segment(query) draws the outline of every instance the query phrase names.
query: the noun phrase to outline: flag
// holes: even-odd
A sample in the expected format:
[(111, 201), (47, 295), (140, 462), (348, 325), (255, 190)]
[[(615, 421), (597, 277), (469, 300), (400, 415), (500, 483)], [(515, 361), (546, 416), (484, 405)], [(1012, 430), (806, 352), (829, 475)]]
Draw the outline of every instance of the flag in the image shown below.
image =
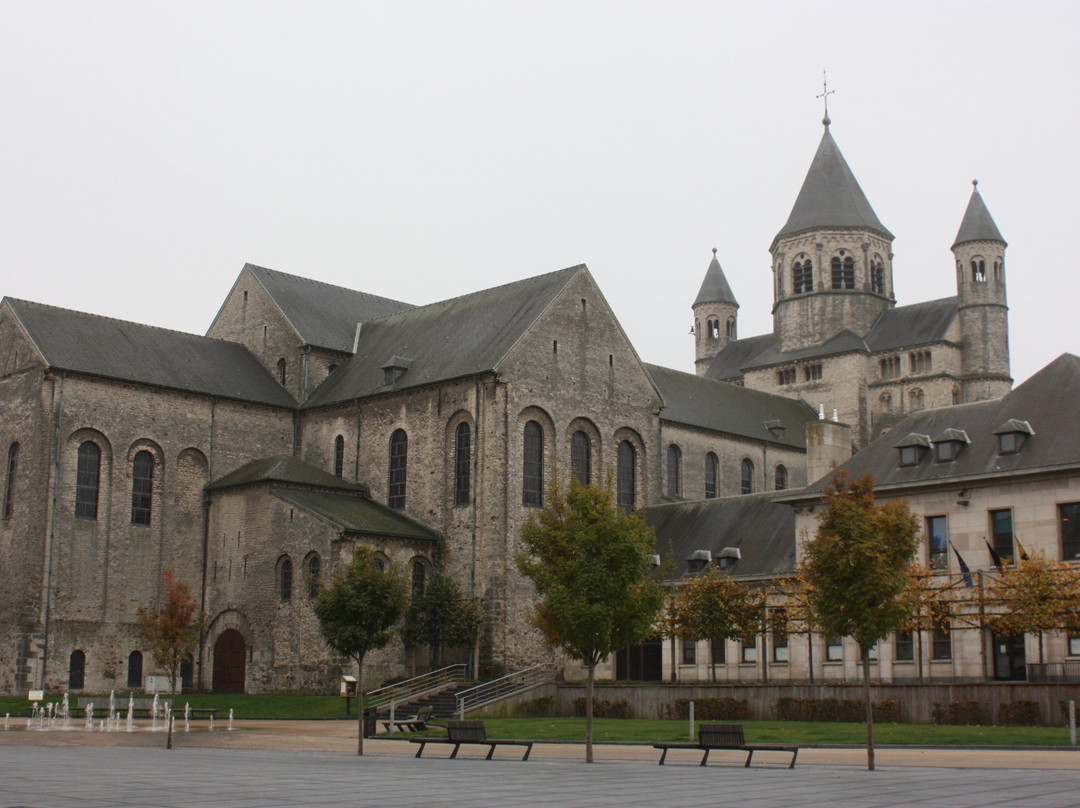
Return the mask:
[(1018, 557), (1020, 561), (1029, 561), (1029, 556), (1025, 549), (1021, 543), (1018, 537), (1015, 538), (1016, 548), (1018, 552)]
[(969, 567), (955, 547), (955, 545), (950, 542), (957, 559), (960, 569), (962, 577), (967, 587), (974, 587), (974, 580)]
[(993, 565), (997, 568), (998, 572), (1001, 573), (1004, 571), (1004, 565), (1002, 560), (994, 548), (989, 542), (988, 540), (984, 539), (989, 551)]

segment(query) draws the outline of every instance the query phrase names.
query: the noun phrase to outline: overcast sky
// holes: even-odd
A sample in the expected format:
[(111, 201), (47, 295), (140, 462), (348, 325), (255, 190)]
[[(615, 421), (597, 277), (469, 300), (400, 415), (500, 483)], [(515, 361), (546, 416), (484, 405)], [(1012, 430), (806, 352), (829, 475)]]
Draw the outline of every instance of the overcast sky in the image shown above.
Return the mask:
[(203, 334), (245, 261), (419, 305), (585, 262), (644, 360), (692, 371), (691, 305), (715, 247), (740, 306), (739, 333), (743, 338), (772, 330), (769, 243), (784, 224), (822, 134), (822, 69), (828, 69), (832, 133), (882, 222), (895, 234), (894, 284), (900, 305), (956, 294), (951, 247), (975, 179), (1006, 241), (1013, 376), (1020, 382), (1065, 350), (1080, 354), (1080, 267), (1073, 264), (1080, 180), (1080, 71), (1075, 59), (1080, 2), (955, 2), (538, 2), (145, 2), (0, 0), (0, 294)]

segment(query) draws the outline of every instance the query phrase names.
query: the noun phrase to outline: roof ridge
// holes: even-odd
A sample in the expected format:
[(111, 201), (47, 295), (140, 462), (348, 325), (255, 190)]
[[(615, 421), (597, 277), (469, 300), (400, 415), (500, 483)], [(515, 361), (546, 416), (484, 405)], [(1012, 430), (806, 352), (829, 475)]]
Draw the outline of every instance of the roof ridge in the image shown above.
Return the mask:
[(116, 317), (78, 310), (18, 298), (7, 297), (3, 299), (15, 303), (49, 309), (53, 311), (93, 318), (110, 322), (131, 325), (156, 331), (188, 337), (195, 339), (208, 341), (220, 344), (239, 345), (239, 343), (189, 332)]
[(376, 300), (380, 300), (395, 303), (401, 303), (407, 306), (416, 305), (407, 302), (340, 285), (317, 279), (282, 271), (252, 263), (247, 261), (244, 267), (249, 269), (257, 276), (262, 272), (325, 287), (332, 290), (338, 290)]

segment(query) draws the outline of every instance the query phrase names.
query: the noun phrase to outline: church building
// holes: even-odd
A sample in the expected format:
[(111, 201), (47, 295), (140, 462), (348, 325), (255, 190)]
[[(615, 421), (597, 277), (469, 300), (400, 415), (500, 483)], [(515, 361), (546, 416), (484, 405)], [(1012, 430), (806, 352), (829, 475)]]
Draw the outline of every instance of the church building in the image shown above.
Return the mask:
[[(664, 543), (698, 547), (694, 518), (730, 507), (714, 536), (715, 556), (771, 576), (794, 564), (794, 515), (775, 498), (804, 488), (912, 410), (997, 399), (1010, 390), (1003, 240), (976, 188), (955, 241), (957, 297), (896, 307), (890, 233), (878, 220), (831, 136), (827, 118), (825, 133), (791, 214), (773, 241), (774, 333), (739, 339), (735, 297), (715, 255), (694, 305), (697, 374), (642, 363), (586, 266), (579, 265), (420, 307), (253, 265), (244, 266), (204, 337), (11, 298), (0, 303), (0, 451), (4, 451), (0, 562), (8, 584), (0, 593), (0, 693), (37, 688), (100, 691), (141, 687), (152, 666), (134, 628), (138, 607), (160, 603), (166, 569), (190, 587), (207, 618), (203, 642), (182, 672), (185, 687), (222, 691), (327, 690), (343, 670), (322, 639), (311, 605), (330, 574), (362, 543), (409, 572), (415, 592), (439, 568), (482, 604), (485, 621), (478, 649), (457, 649), (458, 658), (478, 661), (480, 676), (507, 672), (552, 657), (528, 622), (533, 592), (514, 567), (521, 525), (542, 505), (550, 482), (612, 483), (620, 507), (647, 510)], [(415, 669), (419, 650), (397, 646), (372, 658), (373, 681)]]

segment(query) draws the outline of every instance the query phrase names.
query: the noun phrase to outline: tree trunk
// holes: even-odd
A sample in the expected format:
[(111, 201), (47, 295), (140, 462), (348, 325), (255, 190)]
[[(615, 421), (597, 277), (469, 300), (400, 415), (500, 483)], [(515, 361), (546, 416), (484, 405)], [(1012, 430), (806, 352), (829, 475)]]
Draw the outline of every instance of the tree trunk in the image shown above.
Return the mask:
[(363, 657), (362, 653), (357, 659), (357, 688), (358, 710), (358, 738), (357, 755), (362, 757), (363, 753), (365, 706), (364, 701)]
[(714, 646), (715, 638), (710, 638), (708, 642), (709, 663), (711, 672), (711, 681), (716, 684), (717, 681), (717, 675)]
[(593, 763), (593, 704), (595, 673), (596, 661), (589, 660), (588, 667), (586, 694), (586, 763)]
[(869, 649), (860, 649), (862, 656), (865, 710), (865, 715), (867, 730), (867, 742), (868, 770), (875, 770), (872, 703), (871, 699), (869, 653)]
[(808, 647), (809, 680), (812, 685), (814, 682), (814, 664), (813, 645), (814, 647), (813, 639), (814, 635), (811, 631), (807, 631)]

